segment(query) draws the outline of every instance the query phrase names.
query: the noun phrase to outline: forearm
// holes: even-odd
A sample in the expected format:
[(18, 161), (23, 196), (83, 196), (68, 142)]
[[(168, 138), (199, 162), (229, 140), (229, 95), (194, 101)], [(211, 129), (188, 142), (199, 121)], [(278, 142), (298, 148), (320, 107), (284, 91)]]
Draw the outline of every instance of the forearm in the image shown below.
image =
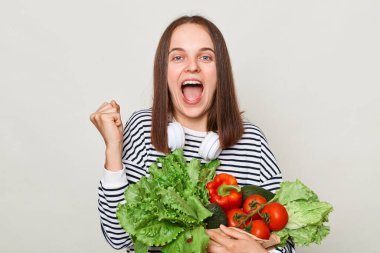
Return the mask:
[(124, 248), (132, 244), (131, 240), (127, 233), (123, 230), (118, 221), (116, 217), (117, 205), (125, 200), (123, 194), (128, 184), (125, 173), (124, 169), (118, 172), (114, 172), (105, 170), (101, 181), (98, 190), (98, 208), (100, 216), (100, 220), (103, 233), (108, 243), (114, 248), (119, 249)]
[(104, 165), (105, 169), (106, 169), (110, 171), (119, 171), (123, 169), (122, 162), (122, 143), (117, 143), (115, 144), (110, 144), (106, 145), (105, 158), (105, 163)]

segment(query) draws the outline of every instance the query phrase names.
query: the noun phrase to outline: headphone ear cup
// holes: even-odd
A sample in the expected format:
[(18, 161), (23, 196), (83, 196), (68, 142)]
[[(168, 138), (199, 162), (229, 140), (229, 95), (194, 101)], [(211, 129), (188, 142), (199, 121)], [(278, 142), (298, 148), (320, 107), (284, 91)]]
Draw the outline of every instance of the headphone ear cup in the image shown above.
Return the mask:
[(177, 122), (170, 122), (167, 129), (168, 141), (168, 147), (169, 147), (171, 151), (173, 151), (178, 148), (183, 148), (185, 143), (185, 134), (182, 126)]
[(220, 146), (219, 137), (217, 133), (213, 132), (209, 132), (206, 136), (201, 145), (199, 149), (199, 155), (207, 161), (209, 161), (217, 158), (221, 152), (222, 150)]

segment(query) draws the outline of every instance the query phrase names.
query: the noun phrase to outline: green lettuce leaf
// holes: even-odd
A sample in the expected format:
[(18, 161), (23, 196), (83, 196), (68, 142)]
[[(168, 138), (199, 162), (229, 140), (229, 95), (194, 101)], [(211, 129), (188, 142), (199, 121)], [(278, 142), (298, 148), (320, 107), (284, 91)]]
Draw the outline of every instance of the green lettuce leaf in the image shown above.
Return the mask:
[(282, 203), (284, 205), (290, 202), (295, 201), (301, 200), (310, 201), (318, 201), (318, 196), (310, 189), (306, 186), (301, 182), (301, 181), (297, 180), (295, 182), (285, 181), (280, 184), (280, 189), (276, 192), (275, 197), (275, 201)]
[(323, 225), (311, 225), (302, 228), (296, 229), (290, 229), (286, 228), (280, 231), (276, 231), (275, 233), (281, 238), (281, 241), (279, 245), (281, 247), (285, 246), (286, 242), (288, 239), (290, 237), (294, 243), (298, 246), (307, 246), (311, 244), (312, 243), (320, 244), (322, 240), (323, 239), (329, 234), (330, 230), (329, 226)]
[(328, 220), (328, 216), (333, 210), (332, 205), (326, 202), (321, 202), (316, 194), (299, 180), (294, 181), (296, 182), (290, 182), (288, 181), (281, 183), (280, 188), (276, 193), (273, 201), (277, 201), (284, 205), (288, 213), (288, 223), (284, 229), (275, 232), (281, 239), (279, 246), (283, 247), (286, 243), (289, 238), (298, 246), (306, 246), (312, 243), (320, 244), (320, 242), (329, 234), (330, 228), (325, 224)]
[(160, 196), (161, 194), (161, 200), (165, 207), (170, 209), (175, 210), (187, 216), (197, 219), (196, 213), (187, 203), (185, 199), (181, 198), (181, 197), (173, 188), (169, 188), (167, 189), (161, 189), (159, 193)]
[(186, 163), (187, 165), (186, 159), (184, 157), (183, 150), (181, 149), (176, 149), (176, 150), (172, 152), (172, 154), (176, 159), (176, 160), (180, 165), (182, 169), (185, 169), (186, 167)]
[(136, 237), (132, 236), (132, 238), (134, 245), (134, 249), (135, 253), (146, 253), (148, 250), (148, 245), (147, 245), (136, 239)]
[(202, 203), (198, 198), (194, 196), (190, 196), (187, 201), (188, 205), (192, 208), (191, 209), (195, 211), (198, 223), (213, 215), (213, 213), (209, 211), (206, 207), (204, 207)]
[(200, 226), (196, 227), (191, 230), (183, 232), (177, 239), (169, 244), (168, 244), (160, 250), (164, 253), (175, 253), (180, 252), (184, 253), (205, 252), (206, 252), (207, 247), (209, 239), (209, 238), (205, 232), (205, 230), (203, 226)]
[(288, 211), (289, 219), (286, 228), (291, 229), (296, 229), (304, 227), (310, 225), (318, 225), (325, 220), (333, 209), (329, 203), (325, 202), (314, 202), (299, 201), (295, 202), (291, 202), (285, 205)]
[(201, 168), (200, 165), (200, 161), (197, 159), (192, 159), (188, 164), (187, 168), (186, 166), (186, 171), (188, 180), (185, 182), (183, 183), (186, 185), (186, 189), (183, 192), (182, 196), (185, 198), (195, 195), (197, 190), (197, 186), (199, 181), (199, 176)]
[(135, 235), (138, 240), (147, 245), (161, 246), (166, 244), (170, 242), (176, 238), (178, 234), (180, 234), (185, 229), (182, 227), (166, 221), (150, 220), (144, 227), (137, 230)]
[(156, 215), (139, 208), (134, 208), (134, 206), (129, 206), (125, 204), (119, 204), (118, 207), (116, 215), (118, 219), (120, 224), (123, 228), (124, 230), (133, 235), (137, 232), (137, 230), (144, 227), (150, 220), (155, 219), (156, 219)]

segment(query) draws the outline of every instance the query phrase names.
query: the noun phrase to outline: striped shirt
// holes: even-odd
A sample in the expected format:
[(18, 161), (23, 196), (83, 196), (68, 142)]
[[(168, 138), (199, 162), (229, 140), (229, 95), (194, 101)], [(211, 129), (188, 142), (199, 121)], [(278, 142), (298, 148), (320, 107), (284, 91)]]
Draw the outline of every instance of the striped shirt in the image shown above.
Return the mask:
[[(107, 241), (113, 248), (118, 249), (126, 248), (127, 252), (134, 252), (132, 240), (119, 224), (116, 215), (117, 204), (125, 201), (123, 193), (128, 185), (137, 182), (141, 177), (149, 175), (148, 170), (149, 166), (156, 161), (157, 158), (165, 154), (157, 151), (151, 143), (150, 135), (151, 129), (151, 108), (134, 112), (126, 123), (123, 134), (123, 147), (122, 156), (123, 170), (116, 172), (105, 170), (98, 189), (99, 196), (98, 203), (102, 231)], [(243, 121), (244, 131), (242, 138), (234, 145), (223, 150), (218, 158), (222, 164), (217, 169), (217, 173), (225, 172), (231, 174), (236, 177), (240, 186), (249, 185), (258, 185), (272, 192), (277, 190), (282, 179), (281, 173), (274, 156), (270, 150), (265, 137), (261, 130), (256, 126), (245, 120)], [(207, 163), (198, 155), (198, 150), (203, 140), (207, 133), (184, 128), (185, 136), (184, 156), (188, 161), (194, 158), (200, 159), (202, 163)], [(286, 252), (288, 253), (295, 252), (293, 244), (289, 241), (284, 248), (278, 248), (270, 252)], [(150, 247), (149, 252), (160, 252), (159, 248)]]

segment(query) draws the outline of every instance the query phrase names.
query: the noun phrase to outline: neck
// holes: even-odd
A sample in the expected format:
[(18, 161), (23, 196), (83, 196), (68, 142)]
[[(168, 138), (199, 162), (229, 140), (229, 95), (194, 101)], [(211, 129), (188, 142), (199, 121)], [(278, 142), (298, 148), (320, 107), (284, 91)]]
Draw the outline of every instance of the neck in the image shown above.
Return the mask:
[(205, 132), (207, 131), (207, 114), (198, 118), (192, 118), (184, 117), (181, 115), (176, 115), (174, 116), (175, 120), (176, 121), (180, 123), (183, 127), (191, 129), (196, 131)]

